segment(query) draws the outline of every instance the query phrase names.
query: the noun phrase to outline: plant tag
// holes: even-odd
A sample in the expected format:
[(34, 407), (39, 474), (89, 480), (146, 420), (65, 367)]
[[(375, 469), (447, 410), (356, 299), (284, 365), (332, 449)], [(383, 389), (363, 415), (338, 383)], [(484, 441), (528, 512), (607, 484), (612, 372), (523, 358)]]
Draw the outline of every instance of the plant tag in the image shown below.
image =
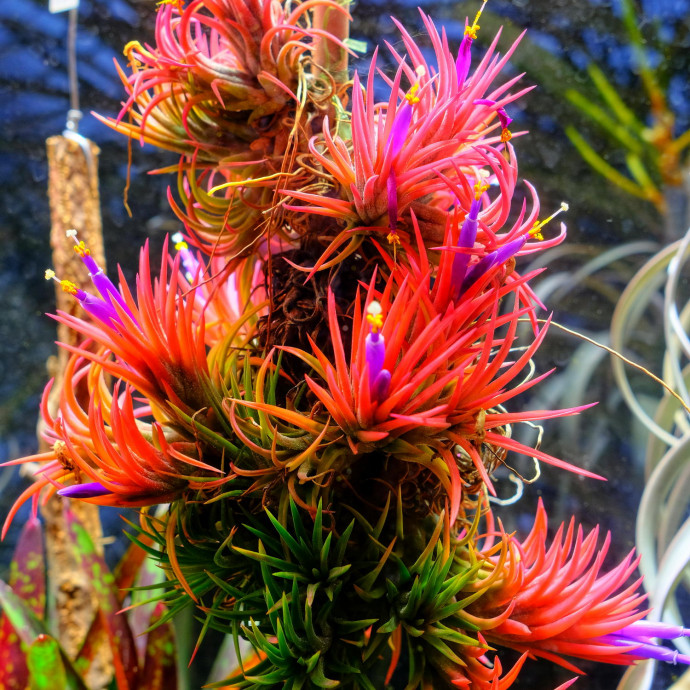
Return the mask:
[(49, 0), (49, 11), (52, 13), (59, 13), (65, 11), (71, 10), (77, 8), (79, 4), (79, 0)]

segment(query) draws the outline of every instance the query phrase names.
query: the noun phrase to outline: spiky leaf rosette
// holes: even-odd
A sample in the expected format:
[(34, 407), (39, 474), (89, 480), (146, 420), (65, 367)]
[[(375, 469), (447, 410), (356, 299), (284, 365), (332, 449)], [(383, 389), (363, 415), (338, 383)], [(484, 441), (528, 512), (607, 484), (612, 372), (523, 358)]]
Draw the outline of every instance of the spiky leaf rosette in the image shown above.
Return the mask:
[[(129, 96), (117, 118), (100, 118), (105, 124), (130, 137), (180, 154), (178, 191), (180, 202), (171, 201), (174, 210), (202, 244), (216, 252), (250, 254), (257, 251), (255, 243), (261, 235), (283, 233), (278, 219), (266, 224), (262, 212), (273, 206), (277, 179), (284, 185), (294, 176), (306, 185), (312, 175), (294, 165), (295, 157), (306, 150), (311, 118), (339, 103), (334, 82), (321, 66), (311, 64), (310, 54), (321, 41), (346, 49), (339, 37), (311, 24), (310, 13), (318, 5), (331, 14), (349, 15), (338, 3), (326, 0), (293, 5), (272, 0), (195, 0), (182, 9), (181, 3), (162, 3), (157, 14), (155, 46), (144, 46), (134, 40), (125, 47), (129, 73), (117, 67)], [(216, 195), (215, 188), (226, 190)]]
[[(461, 540), (451, 539), (448, 519), (407, 520), (400, 509), (393, 509), (390, 499), (381, 511), (358, 505), (374, 522), (350, 505), (324, 511), (320, 504), (314, 514), (304, 511), (292, 500), (277, 505), (275, 515), (269, 510), (250, 515), (244, 508), (252, 504), (240, 500), (235, 509), (218, 500), (210, 504), (176, 504), (162, 520), (144, 513), (138, 530), (152, 537), (157, 546), (148, 549), (168, 572), (169, 578), (160, 595), (173, 612), (195, 601), (205, 626), (248, 639), (257, 656), (254, 664), (247, 658), (243, 671), (217, 685), (252, 689), (267, 685), (298, 688), (335, 687), (372, 689), (386, 687), (398, 665), (402, 644), (409, 658), (408, 687), (454, 687), (447, 678), (448, 664), (466, 665), (460, 656), (468, 646), (473, 650), (487, 650), (478, 632), (481, 620), (464, 612), (493, 582), (489, 578), (479, 587), (476, 580), (483, 564), (480, 557), (468, 565), (455, 556), (464, 549), (472, 550), (478, 520), (471, 524)], [(483, 666), (487, 690), (500, 675), (500, 664), (492, 670)], [(518, 671), (505, 675), (505, 688)]]
[[(673, 658), (671, 651), (650, 644), (650, 632), (641, 621), (647, 611), (639, 608), (646, 597), (638, 591), (642, 579), (630, 580), (639, 561), (632, 552), (612, 569), (604, 570), (604, 562), (612, 535), (607, 535), (602, 546), (598, 545), (599, 528), (585, 534), (581, 524), (576, 527), (574, 517), (567, 525), (561, 524), (549, 546), (546, 511), (540, 501), (532, 530), (525, 540), (503, 534), (496, 546), (482, 552), (492, 582), (471, 608), (472, 612), (492, 622), (482, 631), (489, 644), (504, 646), (551, 660), (575, 671), (580, 670), (563, 657), (572, 657), (628, 665), (641, 658)], [(482, 574), (476, 583), (482, 588), (489, 583)], [(669, 637), (660, 629), (660, 636)]]
[[(498, 57), (495, 43), (470, 75), (472, 23), (454, 59), (445, 36), (423, 15), (437, 64), (430, 66), (406, 29), (387, 103), (374, 104), (374, 68), (364, 89), (355, 78), (351, 113), (333, 75), (305, 59), (313, 38), (329, 38), (305, 19), (313, 5), (341, 12), (328, 0), (305, 3), (290, 12), (278, 2), (195, 0), (183, 9), (163, 4), (155, 47), (130, 46), (129, 110), (135, 123), (112, 122), (118, 130), (179, 152), (177, 213), (211, 256), (206, 262), (182, 241), (175, 260), (165, 253), (156, 280), (143, 250), (136, 290), (111, 283), (77, 242), (99, 297), (62, 282), (87, 311), (87, 317), (57, 316), (93, 343), (73, 349), (66, 378), (85, 392), (78, 399), (67, 385), (55, 410), (42, 406), (51, 452), (28, 459), (43, 461), (38, 480), (16, 504), (46, 489), (106, 505), (171, 504), (157, 513), (142, 511), (139, 540), (169, 576), (160, 593), (172, 614), (195, 605), (205, 625), (250, 641), (255, 654), (228, 683), (240, 686), (383, 688), (407, 655), (407, 688), (508, 688), (528, 655), (603, 654), (614, 663), (661, 654), (642, 625), (633, 588), (612, 594), (633, 567), (630, 559), (602, 578), (593, 538), (567, 536), (547, 551), (543, 513), (526, 543), (501, 533), (495, 546), (476, 537), (495, 469), (514, 451), (563, 468), (574, 467), (512, 438), (512, 425), (573, 413), (578, 410), (512, 412), (504, 407), (544, 377), (533, 375), (530, 361), (546, 335), (530, 280), (515, 269), (519, 258), (561, 242), (565, 230), (543, 241), (537, 195), (528, 184), (529, 203), (513, 210), (518, 168), (505, 107), (523, 92), (510, 93), (515, 80), (493, 85), (509, 56)], [(524, 653), (508, 672), (487, 655), (501, 643)], [(581, 596), (592, 608), (561, 616)], [(545, 583), (552, 576), (566, 586), (560, 591)]]

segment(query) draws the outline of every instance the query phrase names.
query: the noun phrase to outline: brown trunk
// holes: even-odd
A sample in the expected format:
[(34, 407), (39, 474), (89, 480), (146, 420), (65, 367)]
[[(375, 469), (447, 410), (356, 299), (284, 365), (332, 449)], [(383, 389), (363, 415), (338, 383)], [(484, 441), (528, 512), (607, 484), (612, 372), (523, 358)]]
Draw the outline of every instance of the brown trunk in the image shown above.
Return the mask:
[[(59, 279), (68, 279), (83, 289), (91, 289), (88, 273), (73, 248), (73, 241), (66, 236), (66, 231), (75, 228), (99, 265), (105, 266), (104, 259), (97, 170), (99, 150), (97, 146), (79, 135), (49, 137), (47, 144), (49, 171), (49, 197), (51, 216), (51, 242), (54, 268)], [(42, 513), (46, 523), (46, 545), (48, 565), (49, 596), (53, 602), (56, 619), (53, 623), (61, 644), (72, 660), (78, 654), (97, 613), (98, 599), (90, 578), (78, 569), (74, 544), (68, 539), (63, 516), (63, 499), (55, 496), (44, 506)], [(97, 507), (80, 501), (73, 501), (71, 508), (90, 535), (98, 551), (103, 552), (103, 536)], [(113, 676), (112, 657), (107, 641), (104, 637), (97, 659), (85, 680), (89, 688), (104, 688)], [(55, 413), (64, 379), (64, 370), (69, 354), (62, 348), (48, 365), (55, 379), (50, 402), (51, 412)], [(57, 309), (76, 315), (82, 309), (77, 301), (58, 286), (56, 290)], [(77, 346), (80, 337), (64, 325), (58, 324), (58, 340)], [(80, 390), (77, 395), (82, 405), (88, 410), (87, 390)]]

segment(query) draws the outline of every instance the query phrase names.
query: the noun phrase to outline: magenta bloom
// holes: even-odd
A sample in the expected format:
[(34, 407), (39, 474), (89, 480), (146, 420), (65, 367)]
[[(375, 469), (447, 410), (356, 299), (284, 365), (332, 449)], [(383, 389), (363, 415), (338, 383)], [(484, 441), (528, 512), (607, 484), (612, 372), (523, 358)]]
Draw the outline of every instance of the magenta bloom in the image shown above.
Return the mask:
[[(422, 14), (434, 51), (436, 64), (429, 64), (410, 34), (398, 23), (407, 54), (406, 59), (390, 48), (399, 66), (394, 78), (388, 81), (390, 96), (385, 104), (374, 103), (374, 76), (377, 70), (375, 53), (365, 85), (355, 73), (352, 95), (351, 140), (347, 141), (332, 132), (332, 123), (324, 117), (323, 133), (309, 140), (310, 154), (329, 175), (333, 193), (316, 194), (309, 190), (283, 189), (283, 193), (303, 204), (290, 206), (291, 211), (331, 217), (343, 221), (345, 228), (331, 243), (315, 268), (331, 264), (340, 249), (340, 258), (355, 251), (364, 234), (394, 234), (388, 241), (396, 245), (403, 234), (413, 233), (412, 212), (417, 217), (425, 242), (442, 242), (445, 222), (443, 199), (451, 206), (450, 183), (462, 208), (468, 208), (474, 195), (468, 178), (472, 170), (502, 164), (493, 161), (492, 147), (503, 146), (501, 135), (495, 136), (492, 121), (504, 114), (506, 105), (524, 94), (526, 90), (508, 93), (518, 78), (493, 86), (515, 46), (511, 47), (505, 56), (495, 56), (495, 42), (470, 78), (458, 86), (458, 69), (444, 33), (439, 33), (431, 20)], [(511, 176), (501, 175), (497, 180), (508, 202), (513, 193), (508, 188)], [(486, 210), (486, 223), (497, 221), (500, 203)]]
[[(607, 534), (602, 547), (598, 547), (598, 528), (587, 534), (571, 520), (568, 525), (561, 525), (551, 543), (547, 546), (547, 518), (545, 509), (540, 501), (533, 529), (522, 543), (508, 535), (502, 535), (501, 558), (489, 557), (498, 569), (487, 581), (489, 588), (471, 609), (489, 644), (509, 647), (532, 656), (545, 658), (578, 672), (578, 668), (566, 658), (571, 657), (624, 665), (629, 665), (640, 659), (651, 658), (669, 662), (690, 664), (690, 657), (656, 643), (653, 638), (672, 639), (690, 636), (688, 628), (644, 621), (645, 610), (640, 608), (646, 597), (638, 592), (641, 579), (629, 583), (639, 561), (632, 552), (618, 565), (605, 572), (603, 566), (610, 540)], [(482, 624), (483, 617), (491, 622)]]

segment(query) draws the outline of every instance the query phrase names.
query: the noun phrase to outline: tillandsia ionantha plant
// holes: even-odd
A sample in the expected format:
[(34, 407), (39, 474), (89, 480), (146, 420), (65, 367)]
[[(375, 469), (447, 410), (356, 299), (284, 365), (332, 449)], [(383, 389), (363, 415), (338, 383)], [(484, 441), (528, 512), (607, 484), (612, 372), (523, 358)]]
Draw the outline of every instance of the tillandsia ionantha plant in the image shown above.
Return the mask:
[[(101, 119), (120, 133), (178, 153), (177, 186), (169, 201), (185, 227), (172, 256), (167, 242), (155, 277), (144, 245), (134, 289), (120, 276), (118, 287), (99, 269), (75, 230), (69, 236), (94, 283), (92, 294), (61, 281), (85, 309), (82, 316), (59, 313), (54, 317), (86, 338), (71, 354), (57, 412), (49, 407), (47, 390), (41, 410), (51, 451), (16, 462), (42, 462), (34, 484), (18, 498), (4, 529), (23, 502), (58, 494), (102, 505), (141, 507), (133, 536), (168, 575), (158, 594), (172, 614), (193, 605), (207, 628), (226, 632), (238, 640), (239, 669), (217, 687), (354, 688), (509, 688), (529, 658), (543, 657), (578, 673), (577, 658), (626, 665), (647, 657), (687, 663), (690, 659), (656, 641), (687, 635), (684, 628), (647, 622), (633, 553), (612, 569), (603, 568), (609, 541), (570, 522), (548, 539), (546, 512), (541, 504), (526, 539), (507, 533), (491, 512), (495, 470), (516, 453), (597, 479), (597, 475), (520, 443), (513, 434), (514, 426), (576, 413), (582, 409), (511, 411), (512, 400), (543, 380), (530, 363), (549, 327), (519, 260), (562, 242), (566, 233), (541, 219), (537, 192), (525, 181), (525, 201), (513, 203), (519, 179), (511, 131), (510, 105), (530, 90), (500, 76), (516, 45), (500, 56), (498, 34), (480, 60), (474, 48), (481, 8), (457, 47), (422, 13), (427, 51), (397, 22), (401, 43), (389, 48), (398, 69), (380, 77), (388, 96), (375, 98), (376, 52), (365, 78), (347, 71), (349, 13), (334, 0), (282, 3), (275, 0), (198, 0), (159, 5), (155, 45), (127, 44), (128, 69), (120, 71), (128, 96), (119, 117)], [(516, 663), (501, 662), (502, 647), (519, 652)], [(72, 392), (76, 385), (89, 391), (84, 405)], [(241, 656), (240, 638), (251, 644), (253, 654)]]

